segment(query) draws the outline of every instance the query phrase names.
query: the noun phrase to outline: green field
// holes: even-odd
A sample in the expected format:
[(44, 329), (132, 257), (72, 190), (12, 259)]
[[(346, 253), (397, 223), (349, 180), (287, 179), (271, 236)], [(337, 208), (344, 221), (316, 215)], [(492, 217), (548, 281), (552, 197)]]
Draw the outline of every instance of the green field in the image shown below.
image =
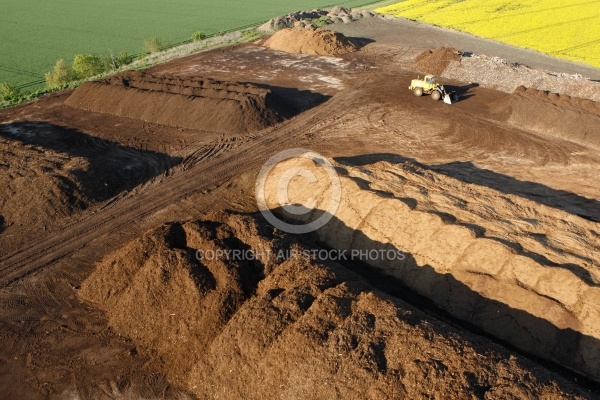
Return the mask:
[[(123, 51), (133, 54), (142, 53), (144, 38), (156, 37), (166, 44), (177, 44), (190, 39), (193, 33), (200, 30), (208, 34), (247, 26), (265, 21), (273, 17), (295, 11), (331, 6), (328, 1), (297, 1), (283, 0), (277, 1), (183, 0), (2, 0), (0, 7), (0, 82), (7, 82), (28, 90), (43, 87), (43, 74), (51, 69), (57, 59), (62, 58), (70, 62), (76, 54), (85, 53), (104, 55), (111, 51), (116, 54)], [(334, 4), (351, 7), (366, 4), (370, 1), (339, 1)]]

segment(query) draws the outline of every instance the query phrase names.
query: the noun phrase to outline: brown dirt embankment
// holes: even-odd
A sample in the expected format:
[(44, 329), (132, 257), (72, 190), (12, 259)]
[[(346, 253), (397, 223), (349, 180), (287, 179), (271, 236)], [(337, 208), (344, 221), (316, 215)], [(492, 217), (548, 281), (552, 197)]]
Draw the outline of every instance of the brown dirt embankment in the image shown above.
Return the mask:
[(559, 137), (589, 146), (600, 147), (600, 103), (590, 100), (533, 89), (520, 86), (515, 90), (511, 96), (495, 105), (492, 110), (502, 116), (511, 124), (519, 128)]
[[(440, 397), (454, 398), (477, 397), (484, 389), (487, 396), (495, 398), (533, 398), (571, 395), (577, 397), (584, 395), (561, 379), (527, 360), (478, 337), (457, 330), (374, 288), (358, 275), (334, 261), (318, 261), (284, 252), (316, 247), (294, 243), (298, 238), (285, 236), (251, 216), (219, 212), (202, 220), (185, 223), (170, 223), (151, 231), (105, 258), (81, 287), (80, 296), (105, 310), (110, 326), (119, 334), (131, 337), (136, 345), (155, 353), (154, 364), (173, 382), (182, 386), (200, 398), (248, 399), (279, 398), (371, 398), (376, 399)], [(244, 261), (217, 251), (253, 251), (258, 259)], [(196, 260), (195, 251), (202, 250), (203, 260)]]
[(277, 32), (264, 42), (264, 46), (273, 50), (282, 51), (290, 53), (329, 56), (335, 56), (353, 52), (357, 50), (357, 46), (342, 34), (328, 30), (320, 29), (300, 29), (284, 29)]
[(144, 72), (127, 71), (121, 74), (98, 81), (84, 83), (65, 101), (67, 105), (85, 110), (99, 112), (177, 127), (196, 129), (221, 133), (238, 134), (259, 130), (280, 122), (289, 115), (288, 110), (271, 91), (248, 84), (218, 81), (206, 78), (182, 78), (149, 74)]
[[(424, 176), (431, 176), (431, 182), (420, 189), (430, 194), (421, 202), (401, 191), (409, 182), (401, 168), (387, 168), (383, 173), (376, 167), (355, 178), (341, 177), (341, 202), (333, 220), (317, 231), (318, 240), (335, 249), (373, 251), (400, 251), (407, 255), (405, 260), (389, 260), (381, 257), (367, 260), (368, 264), (398, 279), (406, 286), (426, 297), (457, 318), (464, 320), (525, 351), (556, 362), (600, 381), (600, 276), (597, 269), (600, 259), (588, 256), (598, 252), (597, 224), (530, 200), (512, 196), (505, 202), (506, 195), (484, 186), (457, 184), (453, 179), (432, 171), (423, 172)], [(329, 177), (309, 160), (290, 160), (273, 168), (265, 191), (270, 209), (278, 207), (277, 187), (280, 176), (290, 170), (305, 169), (315, 172), (318, 182), (329, 182)], [(299, 179), (297, 184), (288, 186), (289, 204), (304, 204), (308, 192), (317, 204), (329, 204), (332, 188), (326, 185), (314, 185)], [(315, 221), (325, 208), (318, 206), (306, 216), (288, 216), (293, 222)], [(431, 188), (441, 182), (450, 182), (453, 189), (437, 194)], [(494, 210), (490, 215), (471, 215), (464, 210), (478, 209), (480, 203), (483, 210)], [(523, 232), (515, 221), (533, 225)], [(495, 233), (500, 225), (511, 227), (504, 233)], [(381, 193), (365, 190), (365, 186), (379, 189)], [(440, 210), (436, 203), (445, 202), (447, 207)], [(584, 254), (588, 257), (571, 257), (570, 254)], [(416, 175), (410, 179), (424, 179)]]

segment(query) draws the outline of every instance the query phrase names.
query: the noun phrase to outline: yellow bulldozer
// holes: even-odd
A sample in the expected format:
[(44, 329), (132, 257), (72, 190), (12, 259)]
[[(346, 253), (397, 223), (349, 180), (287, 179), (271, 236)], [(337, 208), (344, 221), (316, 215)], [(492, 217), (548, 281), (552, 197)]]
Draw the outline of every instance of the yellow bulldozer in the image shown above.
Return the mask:
[(437, 83), (434, 75), (426, 75), (423, 80), (419, 79), (413, 79), (409, 88), (418, 97), (422, 96), (423, 94), (430, 95), (433, 100), (436, 101), (443, 97), (444, 103), (451, 104), (459, 101), (456, 92), (446, 92), (444, 86)]

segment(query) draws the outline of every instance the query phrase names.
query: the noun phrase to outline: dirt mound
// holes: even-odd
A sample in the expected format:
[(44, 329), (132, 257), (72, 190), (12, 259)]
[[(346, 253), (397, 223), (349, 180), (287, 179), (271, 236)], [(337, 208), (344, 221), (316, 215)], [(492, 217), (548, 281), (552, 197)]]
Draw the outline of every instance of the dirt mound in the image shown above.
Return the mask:
[[(66, 154), (19, 142), (0, 136), (0, 155), (2, 162), (0, 166), (0, 184), (3, 189), (3, 194), (0, 199), (0, 215), (2, 215), (3, 226), (0, 231), (6, 229), (6, 234), (0, 237), (1, 254), (15, 247), (7, 240), (18, 231), (28, 230), (41, 231), (54, 220), (65, 217), (78, 210), (86, 208), (89, 202), (78, 186), (82, 183), (77, 175), (78, 171), (88, 170), (90, 166), (89, 160), (82, 157), (71, 157)], [(3, 125), (0, 129), (0, 135), (6, 132), (7, 127)], [(47, 171), (53, 171), (50, 175)]]
[[(188, 245), (195, 243), (206, 250), (215, 249), (215, 245), (205, 247), (212, 240), (227, 240), (228, 232), (211, 223), (191, 224), (184, 226), (176, 223), (162, 227), (115, 254), (100, 266), (98, 272), (90, 277), (81, 288), (81, 296), (101, 304), (106, 311), (111, 326), (133, 338), (138, 345), (152, 348), (165, 358), (165, 367), (172, 372), (172, 376), (179, 378), (186, 376), (199, 361), (203, 352), (235, 311), (254, 290), (261, 271), (257, 271), (254, 265), (248, 263), (228, 265), (215, 259), (203, 264), (196, 260), (195, 253)], [(181, 346), (172, 346), (178, 342)], [(190, 231), (190, 238), (186, 231)]]
[(268, 89), (264, 89), (248, 84), (225, 82), (204, 78), (180, 78), (172, 76), (161, 76), (142, 72), (129, 71), (103, 80), (84, 83), (66, 100), (65, 104), (86, 110), (105, 113), (177, 127), (196, 129), (223, 133), (236, 134), (259, 130), (278, 123), (289, 115), (288, 111), (274, 94)]
[(356, 51), (358, 47), (342, 34), (328, 30), (318, 29), (284, 29), (277, 32), (267, 40), (265, 41), (264, 45), (273, 50), (282, 51), (290, 53), (331, 56), (340, 55)]
[(414, 68), (426, 74), (441, 75), (450, 64), (453, 61), (459, 61), (460, 57), (459, 53), (456, 49), (443, 47), (432, 50), (427, 50), (417, 55), (413, 60), (412, 64)]
[[(393, 185), (382, 187), (379, 182), (400, 182), (404, 185), (402, 168), (388, 168), (376, 178), (376, 168), (355, 178), (341, 177), (342, 200), (333, 220), (317, 231), (318, 239), (333, 249), (385, 252), (401, 251), (407, 258), (391, 260), (380, 257), (366, 259), (368, 264), (396, 278), (403, 284), (431, 300), (454, 316), (467, 321), (527, 352), (552, 360), (600, 380), (600, 311), (595, 304), (600, 304), (600, 276), (596, 270), (600, 259), (584, 261), (576, 257), (568, 258), (564, 255), (573, 251), (573, 244), (564, 245), (565, 237), (553, 239), (557, 232), (570, 228), (556, 224), (556, 220), (570, 220), (573, 216), (531, 201), (513, 197), (508, 204), (498, 200), (503, 194), (477, 185), (477, 199), (467, 197), (474, 185), (467, 188), (454, 183), (454, 189), (442, 193), (453, 193), (453, 207), (441, 210), (429, 207), (421, 208), (413, 196), (407, 196)], [(543, 227), (545, 245), (531, 244), (528, 238), (535, 233), (521, 233), (515, 228), (500, 239), (493, 233), (488, 236), (485, 231), (498, 229), (486, 222), (486, 217), (497, 223), (506, 212), (506, 222), (525, 217)], [(277, 210), (277, 193), (278, 177), (290, 170), (304, 169), (312, 170), (320, 182), (329, 182), (325, 172), (310, 161), (302, 159), (287, 161), (274, 168), (266, 186), (267, 200), (270, 207)], [(289, 204), (303, 204), (308, 192), (317, 204), (328, 204), (331, 194), (328, 185), (317, 186), (301, 180), (297, 184), (288, 186)], [(581, 251), (593, 253), (598, 248), (595, 223), (579, 219), (572, 235), (580, 238)], [(484, 193), (488, 199), (482, 207), (494, 210), (494, 214), (462, 220), (460, 212), (459, 191), (465, 194), (464, 204), (483, 203)], [(323, 211), (318, 207), (305, 216), (288, 215), (293, 222), (315, 221)], [(452, 181), (437, 172), (423, 171), (433, 181)], [(519, 210), (537, 208), (538, 214), (524, 217)], [(381, 190), (385, 196), (364, 189), (371, 179), (375, 189)], [(444, 195), (437, 195), (436, 202), (443, 201)]]
[(4, 190), (0, 200), (0, 214), (5, 232), (0, 238), (0, 253), (8, 252), (32, 235), (39, 235), (56, 220), (70, 216), (93, 205), (107, 200), (121, 192), (151, 179), (162, 173), (181, 160), (159, 153), (138, 150), (102, 140), (77, 131), (43, 122), (27, 122), (0, 123), (0, 185)]
[(118, 333), (131, 337), (136, 345), (156, 351), (155, 365), (173, 381), (201, 398), (373, 398), (421, 398), (426, 396), (463, 397), (476, 396), (485, 386), (487, 395), (499, 398), (530, 398), (562, 395), (564, 390), (574, 390), (565, 381), (522, 358), (478, 337), (462, 333), (426, 315), (400, 300), (376, 290), (361, 277), (334, 261), (320, 261), (301, 255), (302, 251), (312, 247), (314, 243), (295, 243), (272, 228), (258, 224), (254, 216), (218, 212), (202, 220), (185, 223), (170, 223), (150, 232), (107, 257), (83, 284), (79, 295), (104, 309), (111, 325)]
[(508, 99), (499, 102), (493, 106), (492, 110), (516, 127), (563, 138), (567, 140), (600, 148), (600, 103), (589, 100), (519, 86)]

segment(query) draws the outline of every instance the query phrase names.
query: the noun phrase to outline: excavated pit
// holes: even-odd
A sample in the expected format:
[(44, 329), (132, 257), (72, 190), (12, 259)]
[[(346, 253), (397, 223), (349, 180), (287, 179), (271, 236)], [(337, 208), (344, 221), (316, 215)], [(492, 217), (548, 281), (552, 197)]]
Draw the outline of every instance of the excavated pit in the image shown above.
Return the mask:
[(280, 98), (267, 89), (248, 84), (219, 81), (203, 77), (183, 78), (174, 76), (156, 75), (143, 72), (129, 71), (103, 80), (83, 83), (64, 103), (68, 105), (84, 110), (104, 113), (172, 126), (229, 134), (240, 134), (260, 130), (278, 123), (291, 116), (294, 112)]

